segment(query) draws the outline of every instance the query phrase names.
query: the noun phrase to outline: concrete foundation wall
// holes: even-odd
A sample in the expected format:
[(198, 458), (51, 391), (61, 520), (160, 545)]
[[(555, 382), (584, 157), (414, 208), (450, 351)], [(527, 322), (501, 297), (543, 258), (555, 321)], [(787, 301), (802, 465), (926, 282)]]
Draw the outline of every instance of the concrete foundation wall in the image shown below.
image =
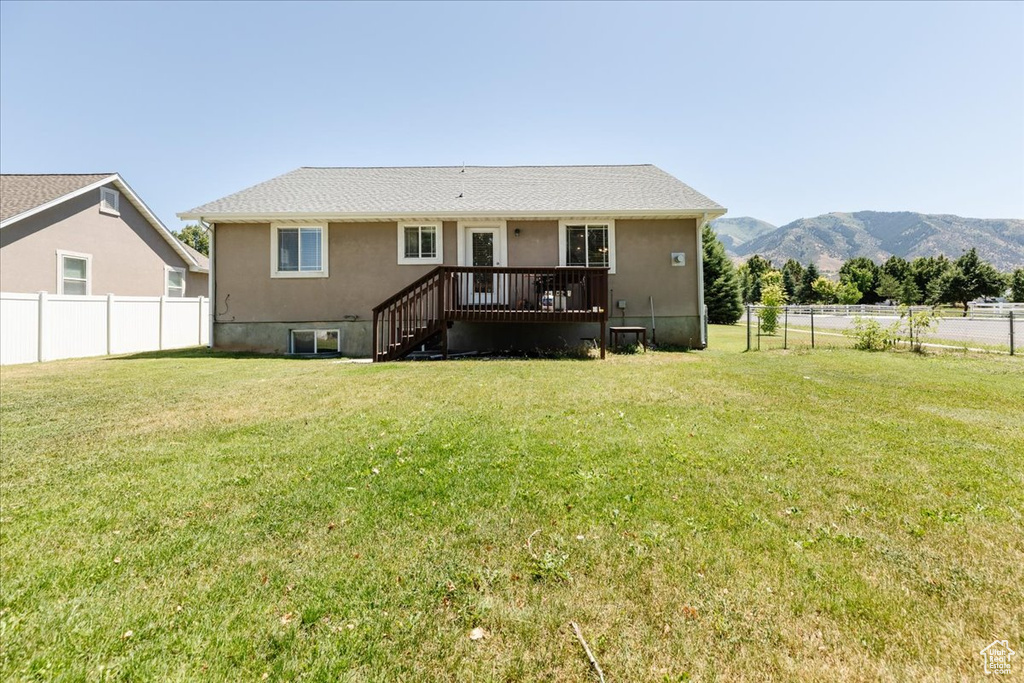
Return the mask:
[[(454, 352), (463, 351), (526, 351), (539, 348), (548, 349), (565, 349), (578, 347), (600, 337), (600, 326), (594, 323), (534, 324), (509, 324), (455, 323), (449, 333), (449, 349)], [(303, 329), (339, 330), (339, 342), (342, 354), (351, 357), (371, 357), (372, 324), (368, 321), (321, 321), (308, 323), (296, 322), (236, 323), (217, 322), (214, 327), (214, 344), (217, 349), (278, 354), (287, 353), (290, 330)], [(656, 317), (658, 344), (695, 348), (700, 347), (700, 319), (696, 316)], [(651, 341), (650, 318), (628, 318), (610, 320), (608, 325), (644, 326), (648, 331), (648, 341)]]

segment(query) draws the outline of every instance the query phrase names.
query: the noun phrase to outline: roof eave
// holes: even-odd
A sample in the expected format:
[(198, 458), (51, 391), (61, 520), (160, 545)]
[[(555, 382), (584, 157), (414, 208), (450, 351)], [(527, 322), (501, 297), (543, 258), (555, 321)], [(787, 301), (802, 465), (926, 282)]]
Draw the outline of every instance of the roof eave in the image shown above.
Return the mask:
[(578, 218), (706, 218), (710, 220), (726, 214), (727, 208), (718, 206), (713, 208), (620, 210), (579, 210), (539, 212), (535, 211), (522, 212), (506, 211), (466, 211), (458, 212), (430, 211), (370, 213), (274, 212), (251, 213), (207, 212), (196, 209), (176, 215), (183, 220), (199, 220), (210, 223), (241, 222), (251, 222), (262, 223), (279, 220), (300, 220), (346, 222), (365, 221), (369, 222), (432, 218), (451, 219), (479, 219), (483, 218), (528, 220)]

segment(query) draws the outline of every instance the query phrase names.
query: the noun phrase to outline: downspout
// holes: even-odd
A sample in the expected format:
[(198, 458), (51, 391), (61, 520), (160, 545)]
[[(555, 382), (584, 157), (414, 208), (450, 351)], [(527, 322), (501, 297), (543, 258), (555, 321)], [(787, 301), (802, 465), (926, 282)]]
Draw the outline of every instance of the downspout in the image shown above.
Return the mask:
[(209, 312), (208, 333), (208, 348), (212, 349), (214, 345), (214, 325), (216, 314), (216, 303), (214, 245), (215, 240), (214, 233), (214, 225), (205, 223), (201, 217), (198, 220), (198, 225), (208, 231), (209, 235), (209, 253), (208, 258), (209, 262), (208, 283)]
[(697, 232), (697, 256), (696, 260), (698, 272), (697, 271), (698, 283), (698, 302), (700, 322), (701, 349), (707, 348), (707, 322), (706, 307), (704, 299), (703, 254), (703, 246), (702, 235), (703, 227), (708, 223), (706, 211), (702, 218), (698, 223)]

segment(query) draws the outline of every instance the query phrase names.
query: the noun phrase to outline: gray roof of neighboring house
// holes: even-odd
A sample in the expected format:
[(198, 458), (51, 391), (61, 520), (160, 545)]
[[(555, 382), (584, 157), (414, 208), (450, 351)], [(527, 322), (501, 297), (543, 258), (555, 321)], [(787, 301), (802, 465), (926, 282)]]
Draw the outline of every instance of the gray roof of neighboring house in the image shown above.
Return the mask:
[(180, 214), (182, 218), (211, 218), (222, 216), (281, 216), (287, 214), (332, 215), (446, 215), (495, 214), (524, 215), (565, 214), (573, 211), (588, 212), (706, 212), (725, 213), (720, 205), (653, 165), (599, 166), (427, 167), (335, 168), (304, 167)]
[(98, 174), (0, 174), (0, 220), (5, 220), (47, 203), (113, 175), (113, 173), (102, 173)]
[(189, 252), (196, 261), (200, 268), (207, 270), (209, 269), (209, 260), (208, 256), (203, 254), (188, 244), (179, 239), (177, 240), (182, 247)]

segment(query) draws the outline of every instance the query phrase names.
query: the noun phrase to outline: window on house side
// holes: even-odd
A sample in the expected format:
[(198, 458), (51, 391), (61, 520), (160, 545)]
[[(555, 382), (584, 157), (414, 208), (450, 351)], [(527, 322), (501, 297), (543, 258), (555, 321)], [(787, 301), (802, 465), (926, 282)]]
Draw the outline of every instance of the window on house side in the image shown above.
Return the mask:
[(72, 295), (89, 295), (89, 259), (83, 256), (61, 255), (60, 259), (61, 277), (59, 294)]
[(281, 227), (276, 229), (277, 245), (277, 272), (298, 274), (303, 273), (324, 273), (324, 227)]
[(610, 267), (610, 248), (609, 226), (605, 224), (579, 224), (565, 226), (565, 240), (566, 246), (565, 265), (581, 267)]
[(399, 228), (399, 264), (426, 264), (442, 262), (441, 247), (441, 230), (439, 224), (424, 224), (400, 223)]
[(329, 354), (335, 354), (339, 352), (339, 330), (313, 330), (308, 329), (304, 330), (291, 330), (290, 349), (292, 354), (308, 355)]
[(171, 297), (185, 297), (185, 270), (177, 268), (168, 268), (166, 272), (166, 296)]

